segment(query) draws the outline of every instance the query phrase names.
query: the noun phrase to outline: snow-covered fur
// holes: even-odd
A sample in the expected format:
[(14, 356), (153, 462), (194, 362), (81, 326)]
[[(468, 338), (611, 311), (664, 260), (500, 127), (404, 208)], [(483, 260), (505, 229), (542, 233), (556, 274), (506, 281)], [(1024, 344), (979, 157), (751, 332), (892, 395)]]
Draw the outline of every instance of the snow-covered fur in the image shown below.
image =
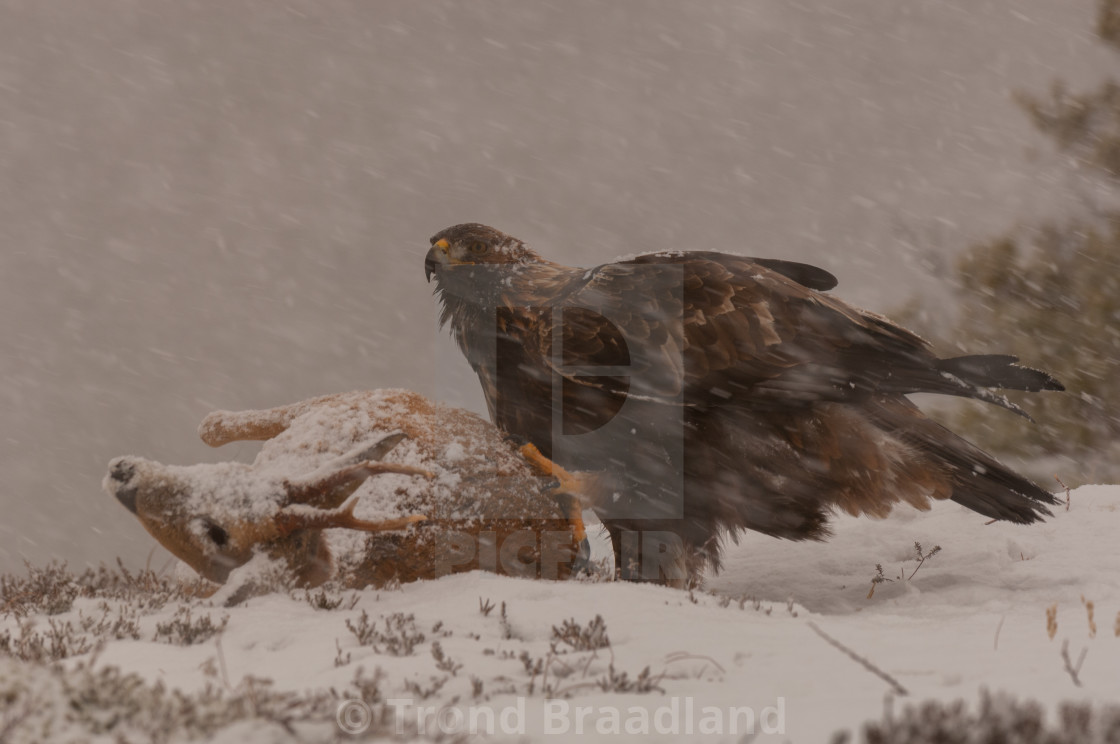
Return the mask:
[(270, 410), (210, 413), (198, 433), (212, 447), (238, 440), (265, 440), (252, 465), (232, 462), (174, 467), (132, 456), (113, 459), (103, 484), (162, 545), (210, 581), (225, 582), (231, 572), (259, 552), (284, 561), (298, 583), (314, 586), (332, 577), (352, 587), (409, 581), (479, 568), (505, 574), (567, 578), (582, 535), (549, 484), (492, 425), (470, 412), (442, 405), (406, 390), (379, 390), (325, 396)]

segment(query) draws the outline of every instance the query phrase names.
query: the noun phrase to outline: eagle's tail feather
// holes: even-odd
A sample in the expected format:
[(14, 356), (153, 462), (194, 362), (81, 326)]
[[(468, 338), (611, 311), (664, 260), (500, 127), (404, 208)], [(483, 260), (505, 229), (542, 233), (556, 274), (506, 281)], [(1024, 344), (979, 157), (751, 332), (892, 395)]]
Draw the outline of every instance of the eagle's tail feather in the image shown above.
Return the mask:
[(937, 360), (937, 368), (940, 373), (952, 375), (971, 385), (986, 388), (996, 388), (1036, 392), (1044, 390), (1061, 391), (1065, 389), (1061, 382), (1045, 372), (1017, 364), (1019, 358), (1009, 355), (993, 355), (970, 355)]
[(990, 518), (1022, 524), (1030, 524), (1052, 514), (1045, 506), (1059, 503), (1054, 495), (1026, 478), (1022, 477), (962, 439), (950, 434), (957, 442), (942, 448), (938, 455), (952, 468), (953, 493), (952, 500)]
[(886, 417), (880, 419), (880, 425), (892, 429), (892, 434), (927, 458), (931, 466), (943, 470), (953, 488), (950, 499), (987, 517), (1023, 524), (1032, 523), (1052, 514), (1045, 506), (1059, 503), (1055, 496), (1030, 480), (1017, 474), (991, 456), (939, 424), (923, 416), (915, 409), (903, 418), (885, 406), (877, 410)]
[(898, 392), (905, 393), (924, 392), (954, 395), (984, 401), (1004, 408), (1033, 421), (1023, 409), (996, 391), (1000, 389), (1028, 391), (1061, 391), (1065, 389), (1060, 381), (1043, 371), (1019, 365), (1015, 355), (971, 355), (935, 360), (931, 367), (926, 361), (917, 369), (896, 370), (892, 378), (880, 381), (877, 387), (880, 392)]

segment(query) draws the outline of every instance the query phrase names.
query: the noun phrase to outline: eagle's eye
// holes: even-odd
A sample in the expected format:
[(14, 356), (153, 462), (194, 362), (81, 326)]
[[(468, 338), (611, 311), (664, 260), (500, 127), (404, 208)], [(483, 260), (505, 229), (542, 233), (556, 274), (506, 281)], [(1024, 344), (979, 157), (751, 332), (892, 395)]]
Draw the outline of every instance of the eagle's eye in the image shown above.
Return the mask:
[(484, 255), (489, 252), (490, 248), (489, 245), (481, 241), (473, 241), (468, 246), (468, 251), (471, 255), (478, 256)]

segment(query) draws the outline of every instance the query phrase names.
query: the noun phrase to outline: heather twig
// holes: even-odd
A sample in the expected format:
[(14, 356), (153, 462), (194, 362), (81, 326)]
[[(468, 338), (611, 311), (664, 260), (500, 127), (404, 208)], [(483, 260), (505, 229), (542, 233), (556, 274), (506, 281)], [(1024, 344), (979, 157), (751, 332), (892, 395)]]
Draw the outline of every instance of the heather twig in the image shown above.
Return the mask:
[(896, 680), (888, 674), (880, 669), (864, 657), (858, 654), (827, 634), (811, 621), (807, 625), (828, 643), (833, 646), (868, 670), (888, 683), (897, 694), (901, 696), (909, 695), (907, 690)]

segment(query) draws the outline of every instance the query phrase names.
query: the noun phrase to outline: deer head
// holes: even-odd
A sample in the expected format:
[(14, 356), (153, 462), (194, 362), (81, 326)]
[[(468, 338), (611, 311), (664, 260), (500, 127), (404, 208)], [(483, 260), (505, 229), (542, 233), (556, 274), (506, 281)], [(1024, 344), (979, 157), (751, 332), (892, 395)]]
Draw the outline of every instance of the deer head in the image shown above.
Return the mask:
[(137, 517), (146, 530), (165, 547), (207, 579), (223, 584), (231, 571), (247, 562), (258, 549), (285, 560), (302, 583), (318, 584), (329, 575), (330, 556), (320, 534), (324, 528), (343, 528), (368, 532), (399, 530), (424, 519), (423, 514), (375, 521), (359, 519), (354, 514), (357, 498), (349, 498), (368, 477), (389, 473), (431, 478), (431, 472), (408, 465), (379, 462), (405, 435), (398, 431), (376, 438), (300, 477), (290, 478), (272, 469), (264, 469), (238, 463), (188, 466), (170, 466), (137, 457), (118, 457), (111, 462), (103, 487)]

